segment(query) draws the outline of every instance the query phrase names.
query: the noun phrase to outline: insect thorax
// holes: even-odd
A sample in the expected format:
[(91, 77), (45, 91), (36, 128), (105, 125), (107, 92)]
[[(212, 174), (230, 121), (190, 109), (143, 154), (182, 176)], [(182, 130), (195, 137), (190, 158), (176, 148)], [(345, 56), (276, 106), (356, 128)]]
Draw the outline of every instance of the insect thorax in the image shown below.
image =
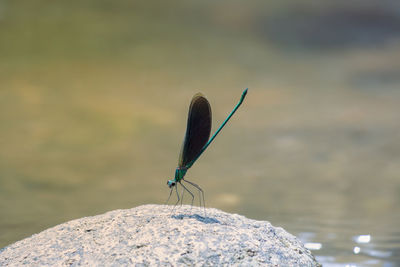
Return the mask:
[(187, 171), (187, 168), (183, 167), (177, 167), (175, 173), (175, 181), (178, 182), (183, 179)]

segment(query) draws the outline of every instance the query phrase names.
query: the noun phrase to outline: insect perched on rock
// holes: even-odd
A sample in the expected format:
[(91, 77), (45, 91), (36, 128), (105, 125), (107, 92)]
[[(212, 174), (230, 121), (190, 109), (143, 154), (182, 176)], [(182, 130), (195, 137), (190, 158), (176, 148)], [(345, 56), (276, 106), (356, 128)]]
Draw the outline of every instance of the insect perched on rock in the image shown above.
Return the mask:
[[(186, 186), (181, 182), (183, 181), (188, 183), (197, 188), (201, 194), (200, 205), (202, 200), (205, 207), (204, 194), (202, 189), (196, 184), (183, 178), (188, 170), (196, 161), (207, 148), (233, 115), (242, 103), (247, 93), (248, 89), (245, 89), (243, 92), (239, 102), (210, 139), (209, 138), (211, 130), (211, 108), (209, 102), (203, 95), (199, 93), (193, 96), (189, 109), (188, 116), (186, 133), (181, 150), (178, 165), (175, 172), (175, 179), (168, 180), (167, 184), (171, 190), (166, 203), (168, 203), (174, 187), (177, 195), (177, 201), (175, 205), (179, 203), (180, 199), (177, 188), (178, 183), (192, 196), (192, 206), (193, 204), (194, 196), (192, 192), (188, 190)], [(182, 191), (182, 199), (183, 197), (184, 190)]]

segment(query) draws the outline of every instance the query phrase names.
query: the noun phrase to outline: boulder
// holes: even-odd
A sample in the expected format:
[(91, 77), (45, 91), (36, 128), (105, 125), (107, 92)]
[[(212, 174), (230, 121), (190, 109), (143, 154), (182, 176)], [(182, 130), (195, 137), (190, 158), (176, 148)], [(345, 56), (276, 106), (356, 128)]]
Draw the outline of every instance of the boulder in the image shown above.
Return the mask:
[(124, 210), (116, 210), (100, 215), (78, 219), (61, 224), (8, 246), (0, 250), (0, 266), (20, 266), (24, 264), (38, 266), (48, 265), (99, 266), (183, 266), (189, 265), (204, 266), (226, 265), (249, 266), (320, 266), (312, 255), (295, 236), (291, 235), (281, 228), (272, 226), (269, 222), (253, 220), (240, 215), (227, 213), (216, 209), (187, 206), (144, 205), (135, 208)]

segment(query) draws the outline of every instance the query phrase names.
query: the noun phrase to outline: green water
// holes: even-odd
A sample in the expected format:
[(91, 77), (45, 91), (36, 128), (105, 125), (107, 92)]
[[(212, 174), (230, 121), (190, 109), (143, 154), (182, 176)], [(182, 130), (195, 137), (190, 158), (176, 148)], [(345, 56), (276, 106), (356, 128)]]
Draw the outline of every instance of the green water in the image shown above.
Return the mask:
[(204, 188), (207, 206), (271, 222), (298, 236), (324, 265), (393, 266), (400, 263), (400, 108), (400, 47), (398, 3), (389, 1), (377, 5), (370, 1), (356, 2), (338, 1), (329, 5), (311, 1), (288, 1), (278, 4), (259, 2), (215, 1), (157, 1), (150, 4), (137, 1), (27, 1), (0, 1), (0, 248), (55, 225), (72, 219), (150, 203), (163, 204), (170, 192), (165, 182), (173, 177), (186, 125), (187, 109), (192, 96), (199, 91), (206, 95), (212, 105), (214, 130), (220, 124), (238, 100), (243, 89), (249, 87), (249, 92), (243, 105), (227, 126), (187, 174), (186, 178)]

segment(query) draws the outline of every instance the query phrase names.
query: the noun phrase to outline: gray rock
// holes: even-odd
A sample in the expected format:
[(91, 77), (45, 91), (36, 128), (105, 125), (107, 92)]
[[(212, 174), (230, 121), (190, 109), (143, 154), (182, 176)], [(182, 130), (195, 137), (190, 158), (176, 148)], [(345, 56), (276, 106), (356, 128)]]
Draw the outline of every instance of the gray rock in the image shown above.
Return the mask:
[(226, 265), (245, 266), (319, 266), (313, 256), (298, 239), (281, 228), (272, 226), (269, 222), (252, 220), (239, 215), (226, 213), (216, 209), (206, 209), (188, 206), (178, 206), (172, 212), (172, 206), (152, 205), (146, 205), (127, 210), (115, 210), (101, 215), (74, 220), (54, 227), (15, 243), (0, 250), (0, 266), (9, 266), (32, 265), (36, 266), (51, 265), (122, 266), (185, 266), (189, 265), (204, 266)]

